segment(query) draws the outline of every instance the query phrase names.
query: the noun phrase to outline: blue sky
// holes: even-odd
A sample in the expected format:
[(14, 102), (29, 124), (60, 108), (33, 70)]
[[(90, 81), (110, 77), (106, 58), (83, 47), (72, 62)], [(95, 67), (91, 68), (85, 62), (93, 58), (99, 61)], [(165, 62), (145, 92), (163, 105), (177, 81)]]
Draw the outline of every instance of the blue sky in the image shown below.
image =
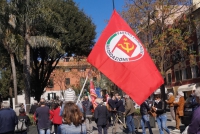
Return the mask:
[[(112, 14), (113, 8), (113, 0), (73, 0), (78, 4), (79, 8), (79, 9), (83, 9), (85, 13), (86, 14), (90, 17), (91, 17), (93, 22), (96, 26), (96, 31), (97, 35), (96, 36), (96, 40), (98, 39), (102, 31), (103, 31), (107, 24), (106, 25), (106, 20), (109, 20)], [(121, 11), (125, 3), (124, 4), (124, 0), (114, 0), (115, 9), (118, 11)]]

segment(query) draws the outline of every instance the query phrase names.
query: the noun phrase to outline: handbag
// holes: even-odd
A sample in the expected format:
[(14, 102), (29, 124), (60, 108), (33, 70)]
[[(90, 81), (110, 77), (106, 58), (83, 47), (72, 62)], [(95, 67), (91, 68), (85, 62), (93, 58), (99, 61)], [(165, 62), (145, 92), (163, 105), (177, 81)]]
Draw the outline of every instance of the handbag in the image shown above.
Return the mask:
[(156, 113), (152, 108), (149, 112), (150, 115), (154, 117), (158, 116), (157, 115)]

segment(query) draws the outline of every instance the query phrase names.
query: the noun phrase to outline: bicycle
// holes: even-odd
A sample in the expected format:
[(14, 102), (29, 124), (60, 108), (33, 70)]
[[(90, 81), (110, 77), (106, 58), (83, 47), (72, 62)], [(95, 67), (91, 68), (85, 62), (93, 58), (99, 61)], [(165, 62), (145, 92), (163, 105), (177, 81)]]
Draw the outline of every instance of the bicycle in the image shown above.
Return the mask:
[[(121, 121), (120, 116), (121, 118), (120, 113), (122, 115), (124, 115), (124, 113), (117, 111), (116, 110), (117, 113), (115, 115), (115, 121), (113, 123), (112, 134), (116, 134), (117, 124), (119, 123), (124, 127), (122, 128), (127, 129), (127, 127), (125, 121), (125, 117), (123, 116), (123, 121)], [(140, 126), (140, 121), (135, 117), (133, 117), (134, 121), (134, 125), (136, 129), (137, 132)]]

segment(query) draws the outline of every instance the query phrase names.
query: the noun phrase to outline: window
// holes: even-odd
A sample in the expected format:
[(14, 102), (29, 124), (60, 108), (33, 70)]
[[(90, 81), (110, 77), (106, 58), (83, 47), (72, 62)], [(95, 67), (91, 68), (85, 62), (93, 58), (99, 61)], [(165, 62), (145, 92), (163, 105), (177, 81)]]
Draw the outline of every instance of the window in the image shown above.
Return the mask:
[(200, 54), (200, 43), (199, 41), (198, 48), (198, 54)]
[(182, 80), (181, 75), (182, 75), (181, 70), (176, 70), (175, 73), (175, 77), (177, 82)]
[(199, 71), (199, 69), (197, 65), (191, 67), (192, 78), (196, 78), (200, 76)]
[(167, 76), (168, 81), (167, 82), (169, 85), (172, 81), (171, 76), (171, 74), (170, 72)]
[(97, 77), (93, 77), (93, 81), (97, 81)]
[(187, 67), (186, 70), (186, 77), (187, 79), (191, 79), (192, 78), (191, 67)]
[(70, 68), (66, 68), (65, 71), (66, 72), (70, 72), (72, 70)]
[(69, 57), (64, 59), (66, 60), (64, 61), (69, 62), (70, 57), (69, 59)]
[(186, 69), (184, 69), (186, 68), (182, 69), (182, 80), (188, 79), (186, 77)]
[(70, 85), (70, 78), (66, 78), (65, 81), (65, 83), (66, 85)]
[(191, 55), (192, 54), (196, 53), (194, 45), (194, 43), (188, 46), (188, 51)]
[(49, 88), (53, 88), (54, 86), (53, 78), (50, 78), (47, 84), (48, 89)]
[[(196, 32), (198, 45), (200, 45), (200, 24), (197, 24), (196, 28)], [(199, 50), (199, 52), (200, 52), (200, 51)]]
[(82, 72), (86, 71), (86, 68), (80, 68), (79, 71)]

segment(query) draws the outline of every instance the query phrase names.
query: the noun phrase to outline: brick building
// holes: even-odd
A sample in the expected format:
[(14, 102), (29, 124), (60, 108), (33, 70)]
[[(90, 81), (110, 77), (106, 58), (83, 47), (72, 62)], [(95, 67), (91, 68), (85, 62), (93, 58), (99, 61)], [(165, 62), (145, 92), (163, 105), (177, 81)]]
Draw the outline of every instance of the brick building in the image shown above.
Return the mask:
[(89, 89), (89, 80), (92, 79), (94, 80), (92, 81), (98, 81), (101, 77), (100, 78), (100, 73), (93, 68), (91, 66), (86, 60), (86, 57), (67, 57), (60, 59), (60, 60), (56, 68), (52, 73), (49, 80), (48, 84), (45, 90), (46, 91), (43, 95), (43, 97), (50, 99), (55, 95), (61, 98), (62, 98), (62, 91), (63, 93), (66, 89), (70, 87), (74, 89), (77, 95), (79, 94), (81, 89), (82, 89), (83, 84), (85, 81), (88, 74), (89, 73), (89, 75), (86, 86), (85, 85), (84, 89)]

